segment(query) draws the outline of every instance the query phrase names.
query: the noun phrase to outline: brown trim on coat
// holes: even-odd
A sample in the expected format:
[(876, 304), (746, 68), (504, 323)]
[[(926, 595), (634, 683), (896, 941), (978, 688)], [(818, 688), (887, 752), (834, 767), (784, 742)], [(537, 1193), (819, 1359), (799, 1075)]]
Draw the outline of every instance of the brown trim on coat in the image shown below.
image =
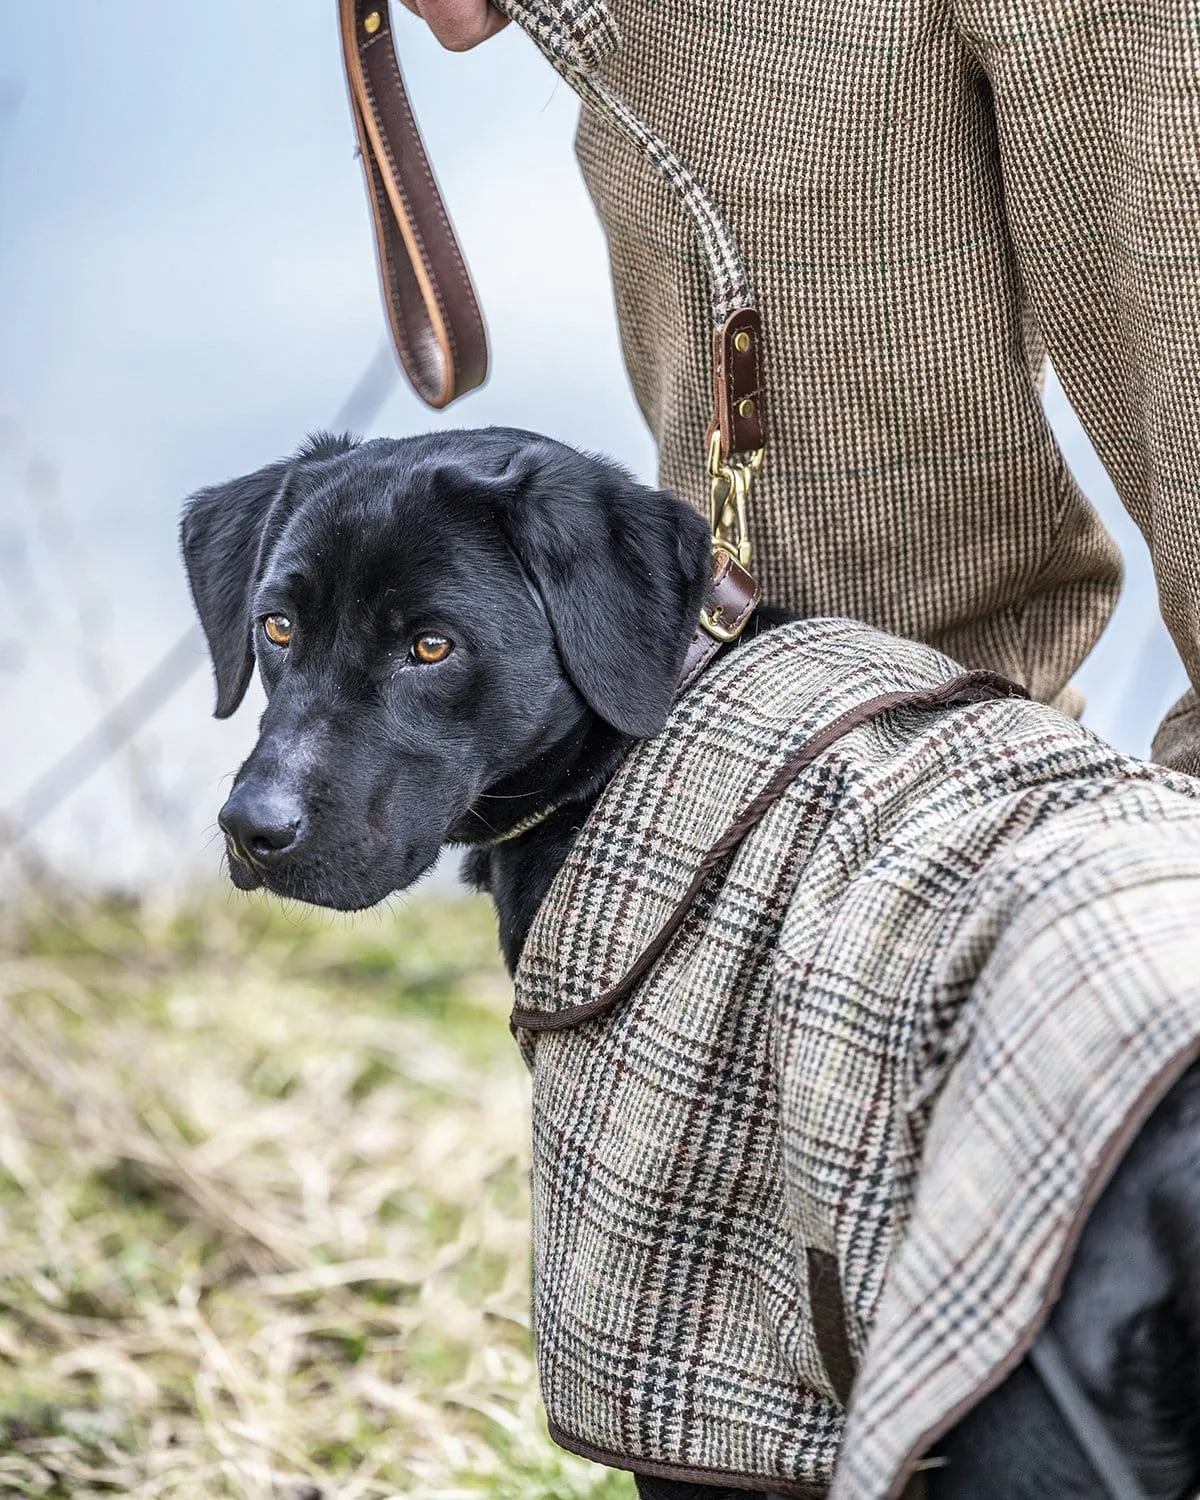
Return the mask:
[(566, 1433), (551, 1419), (547, 1418), (548, 1434), (558, 1446), (590, 1461), (612, 1468), (685, 1483), (747, 1490), (761, 1494), (786, 1496), (793, 1500), (823, 1500), (828, 1491), (826, 1486), (795, 1482), (762, 1476), (751, 1476), (710, 1469), (690, 1467), (661, 1461), (630, 1457), (597, 1447)]
[(886, 712), (899, 708), (942, 708), (998, 699), (1028, 696), (1024, 689), (998, 674), (986, 670), (961, 673), (931, 689), (892, 691), (857, 704), (815, 734), (786, 762), (761, 791), (739, 812), (715, 844), (704, 854), (688, 888), (669, 916), (619, 982), (595, 999), (551, 1012), (514, 1006), (510, 1016), (510, 1027), (534, 1032), (570, 1029), (603, 1014), (625, 1000), (664, 954), (685, 919), (692, 904), (715, 867), (731, 854), (770, 808), (810, 764), (846, 733)]
[(1060, 1295), (1086, 1221), (1132, 1141), (1163, 1098), (1193, 1063), (1200, 1059), (1200, 1037), (1179, 1052), (1142, 1091), (1106, 1145), (1089, 1178), (1079, 1208), (1064, 1239), (1040, 1307), (1007, 1356), (981, 1385), (920, 1436), (902, 1459), (892, 1483), (882, 1500), (905, 1500), (907, 1482), (912, 1479), (923, 1455), (1009, 1376), (1024, 1359), (1041, 1332), (1048, 1315)]

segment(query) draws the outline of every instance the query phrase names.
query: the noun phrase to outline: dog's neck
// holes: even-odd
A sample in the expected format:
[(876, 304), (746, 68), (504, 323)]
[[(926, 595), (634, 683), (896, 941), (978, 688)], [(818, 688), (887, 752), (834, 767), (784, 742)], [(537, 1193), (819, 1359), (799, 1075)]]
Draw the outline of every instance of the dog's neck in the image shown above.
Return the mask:
[(547, 821), (555, 812), (586, 797), (609, 780), (632, 741), (592, 714), (580, 701), (578, 719), (568, 730), (515, 773), (491, 785), (451, 829), (446, 841), (486, 850), (508, 842)]
[[(533, 918), (599, 796), (618, 770), (633, 741), (590, 713), (575, 730), (505, 783), (490, 789), (483, 805), (477, 804), (451, 835), (451, 841), (474, 845), (463, 867), (463, 876), (474, 889), (489, 892), (496, 907), (501, 948), (509, 972), (514, 973)], [(797, 618), (793, 613), (762, 604), (739, 641), (722, 649), (721, 656), (764, 631)], [(537, 819), (531, 826), (512, 837), (505, 836), (525, 819)]]
[(456, 830), (461, 841), (474, 844), (462, 868), (468, 884), (491, 895), (497, 911), (501, 949), (510, 974), (515, 971), (532, 919), (598, 798), (617, 771), (633, 741), (592, 716), (584, 727), (505, 785), (491, 790), (487, 806), (504, 808), (502, 820), (489, 828), (477, 806), (469, 815), (471, 838), (463, 837), (469, 829)]

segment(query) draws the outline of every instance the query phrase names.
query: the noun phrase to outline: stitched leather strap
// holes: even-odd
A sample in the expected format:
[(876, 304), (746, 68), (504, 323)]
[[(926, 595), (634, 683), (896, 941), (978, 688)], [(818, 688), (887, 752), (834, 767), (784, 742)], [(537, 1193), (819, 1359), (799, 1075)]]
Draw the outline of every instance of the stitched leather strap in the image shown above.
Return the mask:
[(717, 431), (720, 435), (720, 455), (725, 461), (738, 454), (751, 454), (765, 445), (765, 428), (763, 408), (762, 349), (761, 316), (755, 308), (744, 306), (713, 331), (713, 368), (714, 410), (708, 436)]
[[(755, 580), (728, 552), (717, 550), (714, 554), (713, 572), (707, 606), (709, 615), (733, 635), (740, 633), (761, 599), (761, 592)], [(694, 683), (725, 643), (698, 625), (689, 645), (681, 673), (678, 692), (686, 691)]]
[[(441, 408), (485, 381), (488, 361), (487, 333), (467, 268), (435, 180), (406, 93), (396, 54), (387, 0), (338, 0), (342, 45), (349, 95), (371, 206), (384, 301), (397, 354), (414, 389), (432, 407)], [(562, 36), (542, 36), (530, 13), (505, 5), (555, 65), (592, 104), (610, 114), (636, 142), (655, 147), (648, 154), (680, 192), (685, 207), (691, 211), (717, 283), (749, 294), (739, 253), (726, 225), (685, 166), (596, 81), (589, 70), (596, 61), (575, 39), (561, 57)], [(707, 437), (717, 434), (720, 460), (760, 453), (764, 439), (761, 321), (754, 307), (735, 305), (713, 332), (713, 414)], [(734, 560), (718, 552), (714, 565), (710, 612), (741, 629), (759, 603), (760, 593), (751, 575)], [(724, 642), (699, 628), (689, 647), (680, 688), (690, 687)]]
[(485, 381), (488, 361), (486, 332), (474, 289), (414, 120), (395, 53), (387, 0), (339, 0), (341, 36), (350, 101), (371, 203), (384, 300), (397, 353), (414, 390), (431, 406), (439, 409)]
[[(429, 405), (440, 408), (481, 384), (487, 375), (487, 334), (468, 271), (435, 180), (404, 88), (386, 0), (338, 0), (342, 43), (349, 94), (371, 205), (384, 300), (397, 352), (412, 385)], [(714, 285), (747, 296), (743, 266), (727, 227), (684, 165), (594, 79), (590, 54), (559, 56), (563, 39), (553, 32), (543, 37), (531, 13), (511, 4), (503, 6), (584, 97), (645, 148), (696, 219), (701, 246), (708, 251)], [(719, 432), (721, 459), (754, 452), (764, 445), (762, 339), (759, 312), (734, 300), (734, 308), (713, 331), (713, 418), (708, 433)]]

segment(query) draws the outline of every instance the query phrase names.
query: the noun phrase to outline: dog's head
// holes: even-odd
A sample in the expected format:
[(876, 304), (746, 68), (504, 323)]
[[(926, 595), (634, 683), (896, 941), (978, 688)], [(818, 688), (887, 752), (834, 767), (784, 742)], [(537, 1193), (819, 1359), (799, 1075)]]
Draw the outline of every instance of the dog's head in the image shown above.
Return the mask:
[(221, 812), (234, 882), (341, 909), (366, 907), (417, 880), (493, 789), (597, 719), (634, 738), (662, 728), (706, 588), (709, 554), (706, 526), (670, 494), (637, 484), (617, 467), (529, 433), (492, 429), (394, 440), (313, 439), (292, 458), (195, 495), (187, 505), (181, 533), (189, 581), (213, 658), (219, 718), (238, 708), (257, 662), (268, 700), (256, 745)]

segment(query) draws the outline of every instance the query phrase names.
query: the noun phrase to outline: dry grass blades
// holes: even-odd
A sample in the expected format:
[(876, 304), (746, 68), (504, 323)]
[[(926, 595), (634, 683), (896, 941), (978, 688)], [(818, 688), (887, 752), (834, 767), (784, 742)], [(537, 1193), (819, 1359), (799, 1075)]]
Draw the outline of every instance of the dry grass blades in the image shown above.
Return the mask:
[(348, 922), (220, 896), (180, 913), (95, 906), (10, 919), (0, 955), (0, 1495), (376, 1500), (393, 1495), (531, 1500), (631, 1497), (630, 1481), (569, 1458), (549, 1443), (537, 1402), (528, 1331), (527, 1082), (505, 1024), (509, 987), (495, 960), (491, 912), (481, 902), (421, 900), (400, 912)]

